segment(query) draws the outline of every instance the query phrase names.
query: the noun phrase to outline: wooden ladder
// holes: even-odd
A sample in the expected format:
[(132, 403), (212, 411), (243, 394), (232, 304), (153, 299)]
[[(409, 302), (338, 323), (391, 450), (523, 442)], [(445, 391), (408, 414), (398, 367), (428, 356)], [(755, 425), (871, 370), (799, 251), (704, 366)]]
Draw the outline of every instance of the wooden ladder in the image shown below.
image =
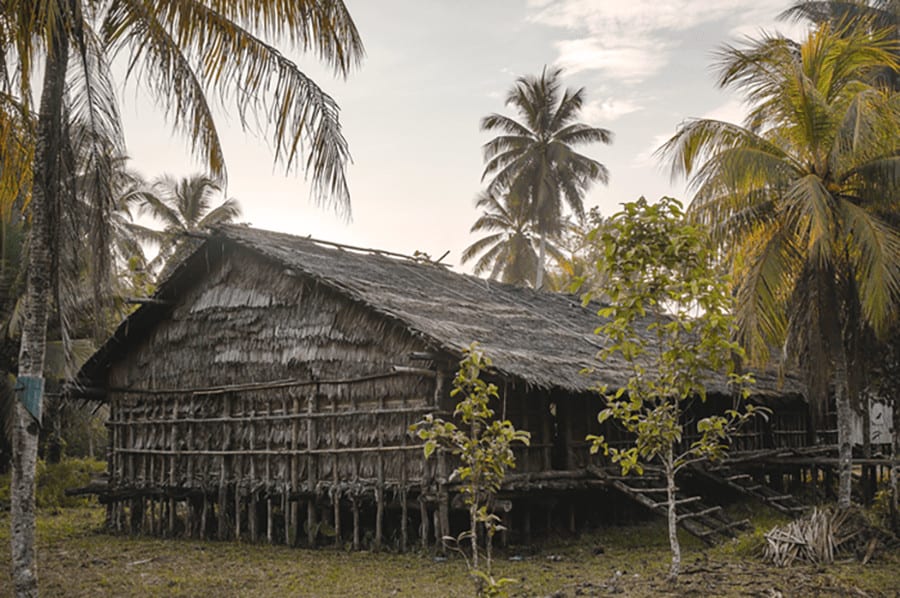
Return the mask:
[(771, 508), (790, 516), (795, 516), (805, 511), (807, 507), (791, 494), (779, 492), (772, 488), (753, 479), (750, 475), (727, 465), (716, 465), (714, 469), (700, 465), (695, 465), (691, 468), (692, 472), (720, 485), (725, 486), (742, 494), (759, 500)]
[[(701, 496), (689, 496), (678, 490), (676, 494), (676, 507), (677, 525), (710, 546), (718, 541), (735, 537), (735, 530), (750, 529), (749, 519), (734, 521), (727, 517), (720, 506), (705, 504)], [(604, 468), (589, 466), (588, 471), (624, 495), (663, 517), (667, 517), (667, 509), (665, 479), (658, 473), (647, 471), (642, 476), (622, 476), (617, 468)]]

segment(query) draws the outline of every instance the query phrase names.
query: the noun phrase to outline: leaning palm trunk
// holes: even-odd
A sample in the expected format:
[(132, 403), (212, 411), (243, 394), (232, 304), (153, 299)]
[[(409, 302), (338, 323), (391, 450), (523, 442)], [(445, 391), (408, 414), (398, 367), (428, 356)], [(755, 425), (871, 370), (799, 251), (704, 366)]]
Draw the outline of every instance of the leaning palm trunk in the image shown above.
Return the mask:
[[(45, 351), (52, 248), (49, 207), (60, 190), (60, 163), (58, 158), (62, 135), (62, 108), (68, 58), (68, 40), (63, 32), (48, 51), (40, 107), (34, 165), (32, 198), (30, 206), (31, 220), (24, 318), (19, 357), (18, 375), (42, 378)], [(35, 556), (35, 478), (39, 425), (19, 401), (16, 406), (13, 434), (11, 501), (12, 574), (15, 596), (20, 597), (37, 597), (37, 574)]]

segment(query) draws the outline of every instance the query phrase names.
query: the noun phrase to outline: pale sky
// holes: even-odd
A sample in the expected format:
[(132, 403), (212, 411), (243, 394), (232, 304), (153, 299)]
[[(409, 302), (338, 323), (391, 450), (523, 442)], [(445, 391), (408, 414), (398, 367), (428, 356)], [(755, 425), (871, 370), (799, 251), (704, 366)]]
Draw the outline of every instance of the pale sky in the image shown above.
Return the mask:
[[(687, 201), (683, 180), (670, 182), (667, 170), (650, 155), (688, 117), (708, 117), (739, 122), (743, 111), (738, 97), (716, 90), (713, 67), (715, 49), (763, 30), (799, 35), (799, 26), (776, 22), (775, 17), (792, 3), (785, 0), (345, 0), (366, 46), (366, 60), (344, 81), (314, 61), (283, 48), (341, 106), (341, 121), (354, 160), (348, 171), (353, 217), (349, 222), (312, 203), (301, 173), (285, 176), (266, 141), (241, 132), (238, 117), (221, 112), (220, 126), (228, 169), (228, 195), (241, 201), (244, 221), (256, 227), (409, 254), (419, 249), (436, 258), (450, 250), (445, 262), (458, 266), (462, 250), (476, 238), (468, 230), (478, 216), (473, 199), (482, 187), (482, 146), (492, 135), (479, 131), (480, 118), (495, 111), (516, 117), (502, 102), (518, 76), (539, 73), (545, 64), (565, 67), (565, 85), (586, 88), (586, 106), (581, 120), (614, 131), (614, 143), (581, 150), (608, 166), (612, 177), (608, 186), (596, 186), (585, 198), (586, 207), (598, 205), (605, 216), (616, 212), (618, 205), (643, 195), (652, 200), (668, 194)], [(183, 139), (172, 136), (162, 114), (132, 86), (121, 90), (127, 141), (133, 167), (150, 178), (166, 172), (178, 176), (200, 170)]]

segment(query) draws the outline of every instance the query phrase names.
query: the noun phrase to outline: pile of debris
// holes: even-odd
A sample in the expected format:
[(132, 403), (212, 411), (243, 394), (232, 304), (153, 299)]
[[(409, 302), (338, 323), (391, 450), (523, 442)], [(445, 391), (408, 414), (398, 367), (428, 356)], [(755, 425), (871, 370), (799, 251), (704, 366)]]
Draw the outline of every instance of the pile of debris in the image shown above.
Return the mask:
[(837, 555), (853, 555), (865, 564), (873, 557), (877, 549), (896, 543), (896, 538), (884, 530), (871, 525), (862, 511), (856, 509), (840, 510), (828, 508), (814, 508), (810, 514), (795, 520), (783, 526), (777, 526), (765, 534), (767, 543), (763, 555), (765, 560), (777, 566), (786, 567), (797, 561), (819, 565), (833, 563)]

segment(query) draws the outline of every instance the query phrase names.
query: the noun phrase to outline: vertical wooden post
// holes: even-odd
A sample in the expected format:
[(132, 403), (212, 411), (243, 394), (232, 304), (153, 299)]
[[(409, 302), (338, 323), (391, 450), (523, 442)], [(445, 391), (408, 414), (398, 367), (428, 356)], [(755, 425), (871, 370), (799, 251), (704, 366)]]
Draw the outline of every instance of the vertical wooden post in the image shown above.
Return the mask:
[[(289, 453), (286, 459), (281, 460), (284, 465), (282, 480), (282, 508), (284, 532), (284, 541), (286, 546), (292, 546), (293, 532), (293, 528), (291, 516), (292, 511), (291, 480), (292, 469), (291, 464), (293, 455)], [(282, 436), (282, 448), (290, 448), (292, 444), (292, 437), (288, 435), (291, 430), (291, 421), (288, 417), (289, 413), (289, 403), (287, 398), (282, 398), (282, 416), (279, 420), (279, 427), (283, 428), (284, 433)]]
[(447, 541), (444, 539), (450, 535), (449, 516), (449, 502), (450, 504), (449, 492), (447, 488), (449, 475), (446, 452), (439, 448), (438, 461), (438, 475), (440, 487), (438, 498), (438, 507), (441, 542), (441, 548), (442, 552), (446, 552), (447, 548)]
[(383, 538), (384, 494), (385, 479), (384, 444), (384, 425), (385, 425), (383, 413), (384, 407), (384, 398), (383, 393), (379, 393), (378, 400), (378, 407), (376, 415), (376, 427), (378, 431), (377, 472), (377, 483), (375, 491), (376, 511), (376, 526), (374, 542), (374, 549), (377, 551), (381, 549)]
[[(449, 492), (447, 488), (449, 474), (446, 453), (442, 450), (438, 450), (438, 469), (437, 473), (438, 485), (438, 504), (437, 509), (438, 519), (435, 532), (439, 540), (442, 552), (446, 553), (447, 547), (445, 537), (450, 536), (449, 517)], [(435, 381), (434, 404), (436, 409), (440, 409), (440, 403), (443, 398), (446, 378), (446, 372), (439, 368), (436, 374)]]
[[(227, 502), (228, 474), (230, 462), (230, 457), (223, 454), (221, 459), (220, 470), (218, 494), (218, 525), (217, 538), (222, 541), (228, 537)], [(222, 450), (228, 451), (231, 447), (231, 430), (232, 426), (230, 421), (232, 397), (230, 393), (226, 393), (222, 398), (223, 402), (223, 437)]]
[[(403, 449), (400, 453), (400, 487), (401, 521), (400, 550), (403, 553), (407, 552), (408, 535), (407, 474), (407, 461), (409, 453), (406, 449), (408, 436), (408, 416), (405, 411), (402, 417), (403, 424), (401, 428), (401, 445)], [(407, 405), (406, 395), (402, 393), (401, 407), (405, 409)]]
[[(234, 458), (234, 466), (233, 470), (234, 484), (234, 539), (240, 542), (242, 529), (242, 508), (243, 504), (242, 495), (242, 484), (244, 469), (244, 438), (242, 432), (246, 424), (240, 424), (236, 427), (234, 442), (235, 449), (238, 453)], [(246, 401), (244, 396), (240, 394), (236, 398), (236, 405), (232, 411), (232, 416), (238, 415), (243, 418), (246, 414)]]
[(422, 492), (419, 497), (420, 525), (420, 532), (421, 546), (423, 551), (427, 551), (429, 547), (429, 516), (426, 499), (424, 493), (425, 486), (423, 485)]
[(264, 426), (265, 434), (265, 447), (266, 451), (265, 462), (265, 487), (266, 493), (267, 539), (269, 544), (274, 544), (274, 535), (273, 490), (271, 464), (271, 434), (272, 428), (268, 423), (272, 413), (272, 409), (271, 398), (265, 398), (266, 406), (267, 425)]
[[(298, 495), (299, 487), (299, 457), (298, 453), (300, 420), (296, 417), (300, 412), (301, 405), (299, 397), (294, 394), (292, 404), (291, 414), (294, 416), (291, 421), (291, 442), (290, 446), (291, 450), (290, 461), (290, 488), (294, 500), (291, 502), (290, 511), (289, 523), (291, 534), (289, 545), (294, 546), (297, 544), (297, 539), (299, 527), (299, 499)], [(291, 393), (297, 392), (294, 388)]]
[[(187, 536), (191, 538), (195, 537), (195, 520), (196, 516), (194, 502), (193, 498), (188, 498), (187, 502), (186, 523), (186, 528)], [(192, 453), (185, 456), (185, 482), (186, 488), (190, 491), (194, 491), (195, 481), (193, 476), (194, 462), (194, 457)], [(186, 424), (185, 439), (185, 448), (189, 453), (195, 449), (194, 440), (194, 430), (197, 424), (192, 422)], [(196, 412), (193, 395), (190, 395), (188, 401), (187, 418), (193, 418)]]
[[(353, 489), (351, 492), (351, 505), (353, 524), (353, 550), (360, 550), (360, 516), (357, 492), (359, 487), (360, 458), (358, 453), (354, 450), (351, 457), (352, 461), (352, 469)], [(358, 446), (358, 438), (360, 426), (349, 426), (351, 447), (355, 450)], [(351, 411), (357, 412), (357, 402), (354, 387), (348, 387), (349, 401), (349, 407)]]
[(330, 428), (332, 456), (331, 460), (332, 468), (332, 488), (333, 514), (335, 537), (335, 545), (339, 547), (342, 545), (341, 515), (340, 510), (340, 500), (341, 496), (340, 487), (339, 460), (337, 425), (337, 419), (338, 405), (337, 394), (340, 390), (336, 389), (332, 392), (331, 403), (331, 408), (332, 414), (330, 418)]
[(173, 495), (176, 485), (176, 472), (180, 459), (177, 442), (177, 428), (179, 416), (179, 401), (177, 396), (173, 399), (172, 410), (172, 417), (170, 437), (170, 449), (172, 453), (170, 457), (170, 463), (168, 475), (168, 491), (169, 497), (168, 516), (168, 533), (169, 537), (174, 537), (175, 533), (176, 513), (176, 503)]
[(255, 418), (256, 412), (256, 398), (252, 393), (249, 400), (250, 404), (249, 414), (250, 420), (249, 441), (250, 461), (249, 465), (250, 489), (250, 498), (248, 510), (248, 522), (251, 542), (258, 542), (259, 538), (258, 529), (258, 498), (255, 444), (255, 439), (257, 423)]
[(307, 483), (310, 498), (307, 504), (307, 542), (309, 547), (315, 546), (317, 528), (316, 521), (317, 517), (316, 508), (317, 464), (316, 455), (313, 451), (318, 448), (317, 439), (314, 420), (312, 416), (316, 410), (316, 404), (319, 388), (318, 384), (308, 398), (307, 405), (307, 412), (309, 416), (307, 420)]
[(353, 550), (360, 550), (360, 515), (358, 501), (357, 497), (355, 495), (351, 495), (350, 499), (353, 525), (353, 536), (352, 540)]
[(542, 471), (550, 471), (552, 467), (553, 435), (551, 417), (549, 412), (552, 396), (548, 393), (544, 399), (543, 408), (543, 415), (541, 419), (542, 423), (542, 437), (541, 441), (543, 445), (542, 452)]

